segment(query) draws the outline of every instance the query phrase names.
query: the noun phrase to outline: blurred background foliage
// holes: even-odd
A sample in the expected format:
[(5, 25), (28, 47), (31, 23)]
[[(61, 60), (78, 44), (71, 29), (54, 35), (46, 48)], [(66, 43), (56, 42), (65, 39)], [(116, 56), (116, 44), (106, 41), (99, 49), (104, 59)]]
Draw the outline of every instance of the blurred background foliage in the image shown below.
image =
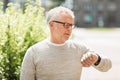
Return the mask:
[(34, 44), (42, 40), (47, 37), (47, 32), (49, 31), (46, 31), (47, 27), (44, 17), (44, 10), (41, 6), (41, 4), (38, 0), (33, 4), (32, 5), (30, 1), (26, 2), (25, 6), (25, 10), (23, 12), (22, 8), (21, 10), (18, 4), (14, 4), (10, 3), (9, 2), (8, 7), (7, 7), (5, 12), (2, 10), (3, 4), (4, 3), (0, 2), (0, 80), (19, 80), (20, 70), (21, 63), (23, 59), (23, 57), (25, 53), (28, 48), (29, 47)]
[(65, 0), (50, 0), (52, 1), (54, 5), (51, 6), (50, 9), (56, 7), (56, 6), (60, 6), (61, 4), (65, 2)]

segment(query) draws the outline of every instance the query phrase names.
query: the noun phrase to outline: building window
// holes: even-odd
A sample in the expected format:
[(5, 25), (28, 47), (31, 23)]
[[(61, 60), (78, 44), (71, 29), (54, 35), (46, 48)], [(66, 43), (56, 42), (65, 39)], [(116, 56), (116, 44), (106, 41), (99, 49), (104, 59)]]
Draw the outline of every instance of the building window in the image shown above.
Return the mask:
[(99, 12), (103, 12), (105, 7), (104, 6), (103, 4), (98, 4), (97, 8)]
[(111, 3), (108, 3), (107, 7), (108, 11), (116, 11), (117, 9), (117, 7), (115, 3), (113, 2), (109, 2)]
[(93, 21), (93, 16), (90, 14), (85, 14), (84, 17), (84, 22), (87, 23), (92, 23)]

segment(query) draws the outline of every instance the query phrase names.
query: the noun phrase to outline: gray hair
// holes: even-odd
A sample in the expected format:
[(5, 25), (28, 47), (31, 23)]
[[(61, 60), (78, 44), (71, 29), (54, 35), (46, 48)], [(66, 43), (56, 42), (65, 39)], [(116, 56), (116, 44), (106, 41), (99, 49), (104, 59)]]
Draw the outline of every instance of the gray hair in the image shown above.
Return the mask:
[(46, 16), (47, 23), (48, 23), (52, 20), (53, 20), (59, 16), (61, 12), (65, 12), (72, 16), (73, 20), (74, 18), (74, 12), (73, 14), (72, 10), (69, 9), (61, 6), (54, 8), (49, 11), (48, 12)]

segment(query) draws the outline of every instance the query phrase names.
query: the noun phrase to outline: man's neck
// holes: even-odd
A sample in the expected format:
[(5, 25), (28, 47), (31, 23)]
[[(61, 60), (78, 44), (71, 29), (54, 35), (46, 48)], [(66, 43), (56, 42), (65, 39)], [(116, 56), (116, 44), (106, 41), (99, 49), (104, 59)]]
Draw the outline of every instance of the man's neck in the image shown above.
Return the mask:
[(55, 44), (63, 44), (66, 43), (59, 40), (55, 39), (54, 40), (50, 38), (50, 42), (54, 43)]

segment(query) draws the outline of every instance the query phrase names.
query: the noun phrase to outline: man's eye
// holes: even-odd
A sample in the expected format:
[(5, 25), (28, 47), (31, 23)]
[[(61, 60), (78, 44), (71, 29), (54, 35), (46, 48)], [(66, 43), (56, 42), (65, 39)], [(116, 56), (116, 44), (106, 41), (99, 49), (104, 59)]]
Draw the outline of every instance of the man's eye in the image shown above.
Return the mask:
[(67, 24), (67, 26), (72, 26), (72, 24)]

